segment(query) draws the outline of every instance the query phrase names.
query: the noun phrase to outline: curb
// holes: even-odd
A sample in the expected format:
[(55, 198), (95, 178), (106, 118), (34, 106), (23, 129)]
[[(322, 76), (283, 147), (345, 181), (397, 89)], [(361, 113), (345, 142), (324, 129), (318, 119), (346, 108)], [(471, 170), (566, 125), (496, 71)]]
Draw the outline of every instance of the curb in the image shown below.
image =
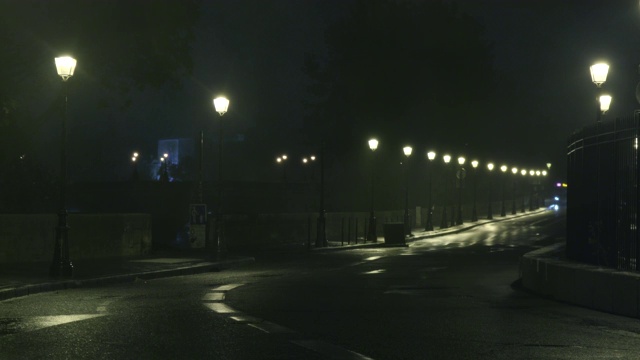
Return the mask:
[(208, 272), (219, 271), (238, 265), (255, 262), (255, 258), (251, 257), (245, 257), (243, 258), (213, 262), (203, 262), (192, 265), (169, 269), (165, 269), (134, 273), (104, 276), (100, 277), (76, 280), (70, 280), (54, 281), (40, 284), (26, 285), (0, 291), (0, 301), (40, 293), (83, 287), (96, 287), (111, 284), (132, 282), (138, 279), (148, 280), (167, 277), (190, 275)]
[(537, 295), (547, 297), (554, 300), (613, 314), (636, 318), (640, 318), (640, 273), (607, 268), (565, 260), (548, 254), (560, 252), (565, 245), (561, 243), (548, 246), (528, 253), (522, 256), (520, 266), (520, 277), (523, 288)]

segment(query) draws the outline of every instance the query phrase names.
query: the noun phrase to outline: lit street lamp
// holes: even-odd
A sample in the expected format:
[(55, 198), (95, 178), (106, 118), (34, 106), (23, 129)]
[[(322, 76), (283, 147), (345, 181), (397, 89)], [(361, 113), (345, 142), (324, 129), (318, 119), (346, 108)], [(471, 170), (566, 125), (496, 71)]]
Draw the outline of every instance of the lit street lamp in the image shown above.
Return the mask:
[(502, 217), (506, 216), (505, 199), (505, 191), (506, 173), (508, 168), (506, 165), (502, 165), (500, 168), (503, 174), (502, 179), (502, 196), (501, 211), (501, 215)]
[(432, 163), (436, 156), (436, 152), (431, 151), (427, 153), (428, 163), (428, 173), (429, 178), (428, 185), (428, 202), (427, 219), (425, 227), (425, 231), (434, 231), (433, 224), (433, 215), (432, 192), (432, 175), (433, 171), (432, 167)]
[[(445, 182), (445, 186), (443, 206), (443, 212), (441, 222), (441, 229), (449, 227), (447, 219), (447, 214), (446, 209), (448, 205), (449, 197), (449, 185), (448, 172), (446, 167), (444, 173)], [(445, 168), (449, 163), (452, 157), (447, 154), (443, 156), (443, 160), (445, 164)]]
[(67, 80), (72, 77), (77, 63), (75, 59), (67, 56), (55, 58), (55, 62), (58, 74), (62, 79), (64, 83), (65, 98), (64, 99), (64, 112), (62, 124), (61, 149), (61, 158), (60, 203), (60, 207), (58, 215), (58, 224), (56, 228), (53, 260), (50, 269), (50, 275), (53, 277), (71, 277), (73, 274), (73, 266), (70, 260), (69, 255), (68, 233), (69, 229), (67, 220), (68, 214), (66, 207), (67, 167), (67, 128), (68, 106), (68, 85)]
[(478, 160), (473, 160), (471, 163), (473, 170), (473, 203), (471, 219), (472, 222), (476, 222), (478, 220), (477, 215), (476, 203), (477, 195), (477, 168), (479, 164)]
[(492, 163), (487, 163), (487, 168), (489, 172), (489, 186), (488, 207), (488, 214), (487, 219), (491, 220), (492, 218), (493, 220), (492, 209), (492, 203), (493, 179), (491, 175), (492, 172), (494, 168), (494, 164)]
[(529, 211), (533, 211), (534, 209), (534, 203), (533, 205), (534, 199), (534, 185), (533, 176), (535, 175), (535, 171), (533, 170), (529, 170), (529, 175), (531, 179), (530, 184), (530, 192), (529, 207)]
[(134, 152), (132, 155), (132, 158), (131, 158), (133, 166), (134, 167), (132, 177), (132, 181), (136, 181), (139, 180), (138, 163), (138, 156), (139, 156), (138, 152)]
[(376, 228), (376, 220), (374, 212), (374, 175), (375, 151), (377, 148), (379, 143), (377, 139), (371, 139), (367, 142), (372, 152), (371, 163), (371, 205), (369, 223), (369, 227), (366, 238), (370, 241), (375, 242), (377, 241)]
[(522, 213), (526, 213), (525, 202), (526, 184), (526, 180), (524, 180), (527, 174), (527, 170), (523, 169), (520, 172), (523, 177), (523, 179), (520, 189), (521, 187), (522, 199)]
[[(592, 81), (596, 86), (599, 92), (602, 86), (606, 81), (609, 68), (609, 65), (602, 63), (591, 65), (590, 70)], [(598, 103), (597, 111), (596, 113), (597, 115), (596, 119), (598, 123), (599, 122), (603, 113), (603, 101), (599, 95), (596, 99)], [(608, 100), (606, 106), (607, 111), (611, 101), (611, 97), (607, 97), (609, 98), (604, 100), (605, 102)]]
[(213, 249), (215, 258), (219, 258), (221, 254), (221, 245), (224, 240), (224, 234), (222, 214), (222, 164), (223, 142), (223, 127), (222, 116), (228, 111), (229, 101), (226, 97), (218, 97), (213, 100), (215, 110), (220, 116), (219, 138), (218, 163), (218, 197), (217, 212), (215, 220), (214, 240)]
[(165, 152), (161, 158), (160, 157), (161, 163), (161, 172), (160, 181), (165, 183), (169, 181), (168, 171), (167, 166), (168, 168), (168, 156), (170, 156), (166, 153)]
[(282, 179), (283, 183), (286, 183), (286, 177), (287, 179), (286, 172), (286, 165), (288, 157), (286, 154), (283, 154), (283, 155), (276, 158), (276, 160), (277, 164), (281, 165), (283, 169), (283, 175)]
[(459, 169), (456, 173), (456, 184), (458, 188), (458, 209), (457, 216), (456, 225), (463, 225), (462, 206), (462, 190), (464, 187), (464, 180), (466, 176), (466, 171), (463, 166), (465, 163), (466, 159), (462, 156), (457, 159), (459, 165)]
[(408, 202), (409, 196), (408, 166), (408, 160), (411, 155), (412, 151), (412, 147), (406, 145), (403, 149), (404, 154), (407, 159), (404, 164), (405, 166), (405, 207), (404, 218), (405, 236), (411, 236), (411, 226), (409, 218)]
[(518, 169), (515, 167), (514, 167), (511, 169), (514, 176), (513, 180), (512, 199), (512, 215), (514, 215), (517, 213), (516, 208), (516, 176), (518, 173)]

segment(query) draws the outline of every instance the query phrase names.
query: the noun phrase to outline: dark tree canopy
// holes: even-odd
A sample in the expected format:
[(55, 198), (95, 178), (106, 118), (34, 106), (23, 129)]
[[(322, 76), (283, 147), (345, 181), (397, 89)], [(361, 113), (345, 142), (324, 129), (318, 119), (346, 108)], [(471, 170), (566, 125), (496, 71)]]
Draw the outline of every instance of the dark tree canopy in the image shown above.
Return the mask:
[(375, 135), (388, 143), (413, 142), (445, 139), (450, 131), (462, 126), (461, 117), (468, 116), (470, 108), (488, 98), (494, 81), (491, 46), (483, 37), (483, 29), (477, 21), (461, 12), (452, 4), (428, 1), (418, 3), (388, 0), (373, 1), (356, 0), (347, 16), (333, 24), (326, 33), (327, 57), (309, 56), (304, 68), (313, 81), (311, 90), (318, 100), (313, 107), (316, 130), (326, 134), (325, 138), (336, 144), (347, 144), (345, 150), (350, 146), (363, 147), (365, 137)]
[[(99, 1), (77, 0), (0, 0), (0, 56), (1, 60), (0, 73), (0, 165), (8, 169), (20, 169), (20, 182), (35, 186), (39, 183), (28, 179), (39, 177), (46, 167), (43, 159), (32, 152), (37, 148), (46, 148), (52, 145), (38, 143), (37, 134), (48, 133), (48, 138), (57, 138), (61, 113), (62, 80), (56, 75), (54, 58), (63, 55), (73, 56), (78, 62), (73, 82), (73, 108), (95, 109), (99, 107), (122, 110), (127, 107), (136, 92), (149, 88), (163, 88), (169, 86), (179, 86), (182, 79), (191, 74), (192, 68), (191, 46), (194, 39), (194, 27), (197, 23), (200, 5), (199, 0), (119, 0)], [(0, 186), (6, 188), (16, 173), (7, 171), (0, 176)], [(24, 159), (30, 160), (29, 166), (24, 165)]]

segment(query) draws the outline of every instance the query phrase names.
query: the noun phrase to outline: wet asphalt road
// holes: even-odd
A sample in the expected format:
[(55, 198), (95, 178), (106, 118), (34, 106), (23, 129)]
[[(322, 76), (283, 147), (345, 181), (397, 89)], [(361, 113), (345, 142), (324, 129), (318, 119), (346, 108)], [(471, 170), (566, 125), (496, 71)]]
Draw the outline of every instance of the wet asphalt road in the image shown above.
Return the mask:
[(366, 249), (332, 252), (258, 254), (254, 264), (221, 272), (137, 282), (98, 288), (77, 289), (41, 294), (0, 302), (0, 359), (424, 359), (640, 359), (640, 321), (593, 311), (545, 299), (520, 290), (517, 285), (519, 257), (528, 251), (564, 239), (564, 217), (552, 212), (502, 222), (484, 225), (463, 233), (413, 242), (408, 248)]

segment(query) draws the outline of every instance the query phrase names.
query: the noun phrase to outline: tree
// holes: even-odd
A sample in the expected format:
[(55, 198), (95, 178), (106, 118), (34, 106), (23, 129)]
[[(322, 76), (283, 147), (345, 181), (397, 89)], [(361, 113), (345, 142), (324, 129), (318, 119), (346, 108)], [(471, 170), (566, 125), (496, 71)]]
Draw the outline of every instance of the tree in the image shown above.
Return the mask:
[(438, 2), (421, 2), (417, 4), (402, 1), (384, 0), (376, 1), (356, 0), (347, 16), (333, 24), (326, 33), (327, 55), (323, 57), (316, 55), (308, 56), (304, 69), (313, 82), (310, 90), (315, 97), (313, 117), (310, 126), (314, 132), (325, 134), (324, 138), (340, 152), (349, 152), (352, 146), (363, 146), (365, 137), (372, 135), (384, 136), (386, 142), (397, 143), (404, 141), (425, 142), (431, 140), (439, 142), (454, 141), (465, 143), (457, 138), (461, 122), (469, 120), (470, 110), (489, 96), (493, 84), (492, 53), (491, 46), (483, 37), (483, 29), (477, 21), (457, 10), (455, 5)]
[[(146, 0), (130, 1), (122, 0), (106, 1), (60, 0), (45, 1), (35, 0), (0, 0), (0, 56), (3, 60), (0, 69), (0, 163), (5, 165), (16, 161), (24, 153), (35, 163), (48, 163), (33, 152), (39, 147), (51, 153), (52, 144), (42, 144), (43, 135), (38, 139), (37, 134), (45, 134), (47, 138), (55, 138), (59, 133), (59, 121), (61, 117), (61, 79), (55, 74), (54, 57), (69, 54), (79, 60), (71, 91), (82, 92), (72, 99), (75, 110), (81, 106), (94, 110), (100, 106), (112, 112), (126, 109), (137, 92), (150, 88), (178, 87), (181, 80), (192, 72), (191, 48), (200, 5), (200, 0)], [(7, 192), (12, 189), (4, 186)], [(101, 99), (98, 105), (95, 99)]]

